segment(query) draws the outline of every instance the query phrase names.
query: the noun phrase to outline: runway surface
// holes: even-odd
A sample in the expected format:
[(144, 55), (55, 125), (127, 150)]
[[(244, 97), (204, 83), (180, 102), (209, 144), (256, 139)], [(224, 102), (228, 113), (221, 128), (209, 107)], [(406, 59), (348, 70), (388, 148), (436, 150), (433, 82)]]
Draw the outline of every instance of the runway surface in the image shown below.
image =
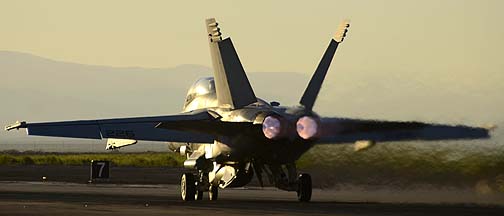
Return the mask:
[[(282, 191), (272, 188), (242, 188), (221, 190), (217, 201), (208, 201), (206, 193), (203, 201), (185, 202), (181, 201), (179, 195), (179, 189), (177, 185), (126, 185), (104, 184), (84, 184), (53, 182), (0, 182), (0, 215), (149, 215), (292, 215), (459, 215), (504, 215), (504, 207), (497, 204), (461, 204), (441, 202), (427, 203), (422, 203), (422, 195), (417, 192), (410, 194), (386, 194), (376, 192), (368, 193), (364, 192), (356, 194), (350, 190), (343, 191), (315, 189), (312, 203), (298, 203), (295, 193)], [(402, 196), (411, 200), (401, 203), (397, 202)], [(416, 194), (418, 199), (414, 202), (410, 199)], [(456, 193), (463, 197), (465, 193)]]

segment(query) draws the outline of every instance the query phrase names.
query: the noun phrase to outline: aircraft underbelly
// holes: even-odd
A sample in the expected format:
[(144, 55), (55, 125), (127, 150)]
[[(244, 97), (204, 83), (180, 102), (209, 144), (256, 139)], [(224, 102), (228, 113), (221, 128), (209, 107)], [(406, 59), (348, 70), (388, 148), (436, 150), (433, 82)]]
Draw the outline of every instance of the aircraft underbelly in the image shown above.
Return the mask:
[(232, 187), (240, 187), (244, 186), (249, 183), (252, 179), (254, 174), (253, 169), (250, 162), (245, 163), (225, 164), (214, 164), (214, 170), (209, 173), (209, 181), (219, 185), (219, 187), (223, 188)]

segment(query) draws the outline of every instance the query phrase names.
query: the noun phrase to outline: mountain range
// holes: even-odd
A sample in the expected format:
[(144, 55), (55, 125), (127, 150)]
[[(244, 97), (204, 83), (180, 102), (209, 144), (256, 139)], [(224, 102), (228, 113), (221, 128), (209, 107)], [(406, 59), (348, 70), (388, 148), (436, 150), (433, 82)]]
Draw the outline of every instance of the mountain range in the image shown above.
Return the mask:
[[(211, 68), (204, 66), (187, 64), (169, 68), (116, 67), (78, 64), (54, 60), (25, 53), (9, 51), (0, 51), (0, 125), (4, 126), (17, 120), (26, 120), (31, 122), (80, 119), (87, 119), (172, 114), (180, 112), (188, 87), (200, 77), (212, 76)], [(380, 77), (371, 73), (367, 74), (346, 74), (333, 67), (329, 73), (314, 109), (323, 115), (379, 119), (402, 120), (413, 120), (459, 124), (481, 125), (486, 124), (502, 125), (504, 121), (502, 93), (504, 89), (504, 85), (484, 89), (480, 91), (462, 86), (448, 85), (437, 82), (427, 83), (414, 78), (393, 74), (387, 77)], [(292, 72), (249, 72), (248, 76), (256, 95), (268, 101), (278, 101), (283, 105), (296, 105), (310, 78), (310, 73)], [(1, 131), (0, 136), (0, 143), (33, 143), (40, 139), (50, 143), (51, 138), (28, 137), (22, 133)], [(67, 142), (88, 142), (83, 140), (55, 139)]]

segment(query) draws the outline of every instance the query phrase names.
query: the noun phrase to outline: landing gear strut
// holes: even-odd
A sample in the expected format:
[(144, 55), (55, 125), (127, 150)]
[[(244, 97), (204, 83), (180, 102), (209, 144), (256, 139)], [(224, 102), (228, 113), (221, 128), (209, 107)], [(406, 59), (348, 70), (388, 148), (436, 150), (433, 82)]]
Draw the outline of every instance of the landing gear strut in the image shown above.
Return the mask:
[(208, 192), (209, 198), (209, 200), (213, 201), (217, 200), (218, 196), (218, 190), (219, 186), (215, 185), (211, 185), (209, 189), (209, 194)]
[(202, 200), (203, 199), (203, 195), (204, 191), (200, 191), (200, 190), (196, 192), (195, 199), (198, 200)]
[(270, 169), (274, 179), (276, 187), (282, 190), (291, 191), (296, 191), (297, 193), (298, 200), (302, 202), (308, 202), (311, 200), (312, 192), (312, 180), (310, 175), (305, 173), (300, 173), (302, 174), (297, 175), (297, 169), (294, 163), (281, 165), (271, 166), (270, 164), (269, 169)]
[(311, 200), (312, 190), (312, 183), (311, 176), (308, 174), (300, 174), (298, 178), (298, 182), (297, 195), (299, 201), (304, 202), (308, 202)]

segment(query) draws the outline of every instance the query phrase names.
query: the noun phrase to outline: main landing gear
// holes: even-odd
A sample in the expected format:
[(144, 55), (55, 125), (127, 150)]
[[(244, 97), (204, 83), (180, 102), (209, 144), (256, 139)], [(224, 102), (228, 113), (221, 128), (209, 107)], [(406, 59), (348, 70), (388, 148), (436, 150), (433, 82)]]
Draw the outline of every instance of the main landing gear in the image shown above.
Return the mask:
[[(275, 175), (275, 186), (281, 190), (292, 191), (296, 191), (298, 200), (302, 202), (308, 202), (311, 200), (312, 192), (312, 180), (310, 174), (303, 173), (298, 175), (297, 176), (295, 166), (288, 165), (287, 168), (287, 175), (281, 167), (273, 168)], [(209, 200), (217, 200), (219, 191), (219, 185), (214, 185), (208, 181), (208, 173), (204, 172), (200, 170), (197, 176), (192, 173), (184, 173), (181, 177), (180, 187), (181, 197), (184, 201), (202, 200), (204, 192), (208, 192)]]
[(296, 191), (298, 200), (302, 202), (308, 202), (311, 200), (312, 192), (312, 180), (310, 175), (305, 173), (298, 174), (295, 163), (290, 163), (290, 164), (271, 166), (270, 164), (269, 169), (272, 172), (268, 175), (272, 175), (276, 187), (282, 190), (289, 191)]
[(182, 175), (181, 180), (181, 196), (182, 200), (187, 201), (191, 201), (195, 199), (196, 190), (194, 176), (192, 173), (186, 173)]
[(312, 183), (311, 176), (308, 174), (301, 174), (298, 176), (297, 183), (298, 186), (297, 191), (297, 196), (299, 201), (303, 202), (307, 202), (311, 200), (312, 190)]
[(184, 173), (181, 177), (180, 187), (181, 197), (183, 201), (187, 201), (202, 200), (204, 192), (208, 191), (209, 200), (213, 201), (217, 200), (218, 196), (218, 185), (214, 185), (200, 181), (196, 179), (194, 174), (190, 173)]
[(220, 187), (211, 185), (208, 192), (209, 200), (213, 201), (217, 200), (218, 196), (218, 188)]

